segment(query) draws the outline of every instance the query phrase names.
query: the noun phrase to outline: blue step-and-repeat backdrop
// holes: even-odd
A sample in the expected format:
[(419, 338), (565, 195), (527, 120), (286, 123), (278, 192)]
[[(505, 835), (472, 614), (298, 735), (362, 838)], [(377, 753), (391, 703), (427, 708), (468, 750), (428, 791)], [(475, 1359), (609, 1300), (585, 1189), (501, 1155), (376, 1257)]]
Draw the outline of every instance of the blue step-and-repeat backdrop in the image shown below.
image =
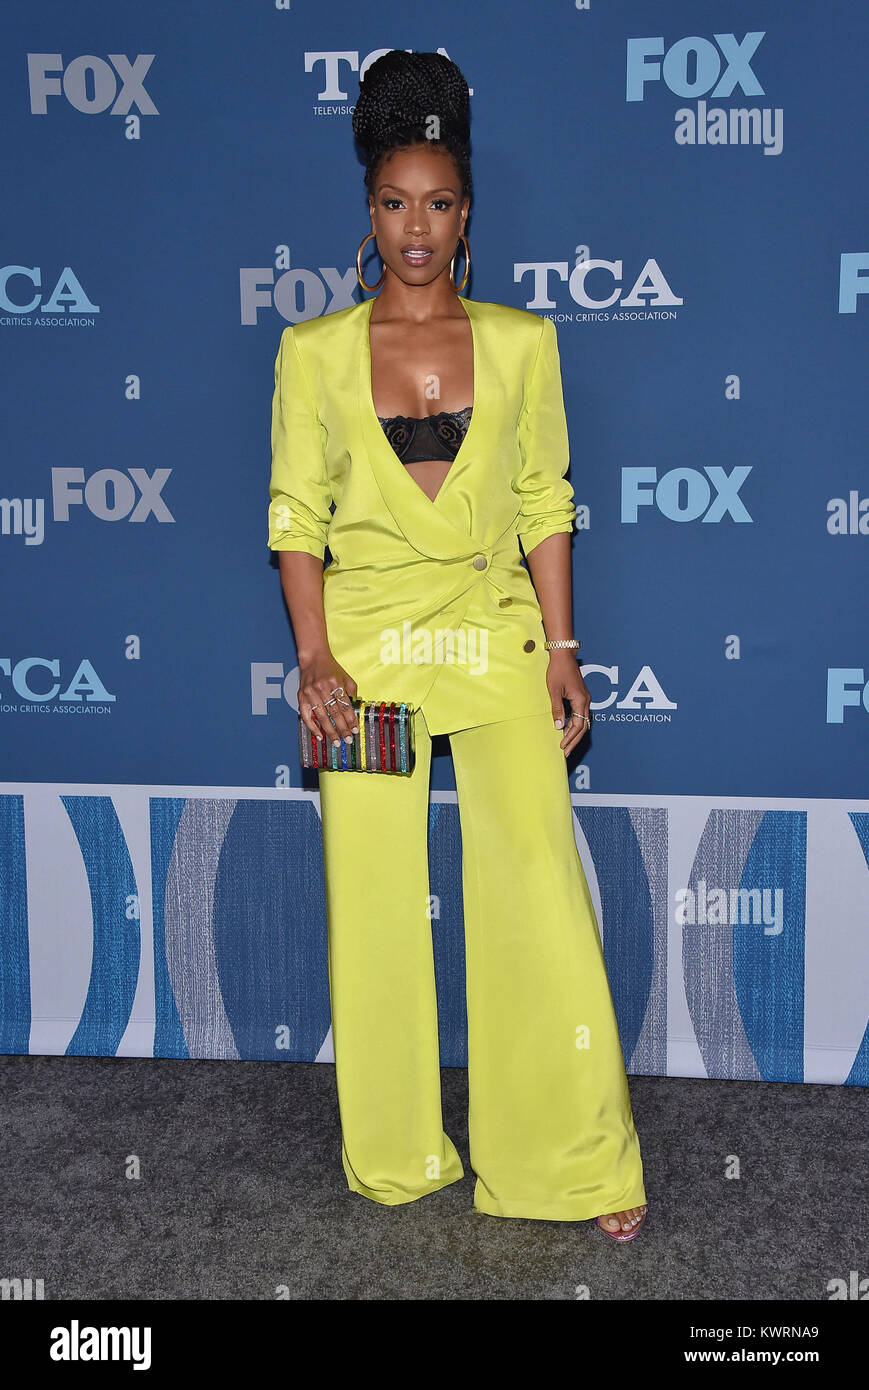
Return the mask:
[[(370, 220), (350, 122), (360, 74), (386, 48), (441, 49), (460, 65), (472, 89), (471, 298), (514, 304), (557, 323), (578, 515), (573, 547), (575, 614), (596, 721), (570, 771), (576, 836), (600, 919), (627, 1066), (631, 1072), (869, 1085), (869, 666), (867, 400), (869, 389), (869, 10), (844, 0), (744, 3), (547, 0), (529, 10), (445, 0), (431, 10), (285, 0), (212, 0), (205, 6), (107, 0), (5, 0), (0, 72), (5, 175), (0, 280), (3, 440), (0, 528), (3, 610), (0, 632), (0, 1052), (325, 1060), (332, 1056), (318, 793), (297, 764), (296, 653), (266, 532), (273, 364), (282, 327), (358, 301), (354, 256)], [(433, 932), (443, 1064), (466, 1063), (459, 822), (447, 739), (436, 742), (430, 820)]]

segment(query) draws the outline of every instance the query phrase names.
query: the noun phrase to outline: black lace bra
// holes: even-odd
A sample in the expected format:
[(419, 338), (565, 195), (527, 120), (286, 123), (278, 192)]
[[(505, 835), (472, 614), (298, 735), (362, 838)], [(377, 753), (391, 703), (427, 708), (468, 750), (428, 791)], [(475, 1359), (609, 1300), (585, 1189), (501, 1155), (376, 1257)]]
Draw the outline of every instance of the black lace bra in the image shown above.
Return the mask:
[(388, 440), (401, 462), (405, 464), (429, 460), (454, 461), (470, 423), (473, 407), (469, 406), (458, 412), (443, 412), (419, 418), (401, 416), (378, 417)]

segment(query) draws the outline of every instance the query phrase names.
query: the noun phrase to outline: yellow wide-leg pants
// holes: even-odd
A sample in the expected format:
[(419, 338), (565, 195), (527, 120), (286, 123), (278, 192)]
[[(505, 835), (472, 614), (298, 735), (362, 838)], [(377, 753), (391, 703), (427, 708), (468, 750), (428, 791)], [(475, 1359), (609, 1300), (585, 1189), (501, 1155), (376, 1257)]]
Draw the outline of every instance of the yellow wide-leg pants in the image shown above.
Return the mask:
[[(450, 733), (461, 829), (468, 1031), (469, 1141), (476, 1209), (489, 1215), (570, 1221), (646, 1203), (639, 1145), (594, 907), (574, 836), (566, 762), (551, 712), (482, 725)], [(328, 772), (319, 774), (326, 890), (330, 994), (344, 1168), (350, 1189), (382, 1204), (407, 1203), (464, 1177), (460, 1155), (443, 1129), (428, 856), (431, 739), (421, 709), (415, 718), (416, 764), (411, 776)]]

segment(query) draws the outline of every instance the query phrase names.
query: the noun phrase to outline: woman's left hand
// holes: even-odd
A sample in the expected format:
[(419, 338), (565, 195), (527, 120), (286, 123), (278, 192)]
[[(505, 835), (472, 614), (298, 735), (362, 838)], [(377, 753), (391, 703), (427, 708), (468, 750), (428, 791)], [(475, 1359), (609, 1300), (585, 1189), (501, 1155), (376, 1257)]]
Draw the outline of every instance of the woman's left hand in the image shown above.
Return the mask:
[(557, 727), (565, 727), (564, 699), (570, 702), (571, 709), (564, 737), (560, 743), (566, 758), (590, 727), (590, 694), (582, 676), (578, 662), (571, 649), (556, 649), (550, 652), (547, 674), (547, 685), (551, 697), (553, 718)]

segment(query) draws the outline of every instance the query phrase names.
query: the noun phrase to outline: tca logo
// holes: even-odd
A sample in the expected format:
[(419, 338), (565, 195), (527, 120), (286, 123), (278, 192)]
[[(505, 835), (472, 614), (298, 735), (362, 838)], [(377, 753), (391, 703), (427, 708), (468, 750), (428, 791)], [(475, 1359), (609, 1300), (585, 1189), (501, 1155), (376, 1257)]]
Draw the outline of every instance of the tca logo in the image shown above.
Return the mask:
[[(74, 271), (68, 266), (63, 267), (58, 279), (47, 299), (42, 296), (42, 268), (16, 265), (0, 266), (0, 308), (3, 312), (15, 314), (28, 314), (40, 309), (47, 313), (99, 313), (101, 308), (91, 302)], [(36, 292), (28, 302), (15, 302), (11, 296), (9, 282), (16, 277), (23, 277)]]
[[(554, 274), (561, 282), (566, 282), (571, 297), (580, 308), (598, 311), (609, 307), (618, 302), (621, 307), (671, 307), (683, 304), (683, 299), (674, 295), (655, 258), (649, 258), (628, 291), (624, 294), (621, 284), (623, 276), (623, 261), (588, 257), (587, 247), (578, 247), (576, 263), (571, 271), (568, 262), (514, 263), (514, 283), (520, 283), (528, 273), (532, 275), (532, 297), (525, 303), (528, 310), (551, 309), (559, 307), (550, 297), (550, 275)], [(612, 293), (602, 298), (592, 298), (585, 281), (593, 270), (605, 271), (609, 280), (616, 286)]]
[(65, 65), (60, 53), (27, 53), (31, 115), (48, 114), (48, 97), (63, 97), (75, 110), (88, 115), (100, 114), (108, 110), (111, 115), (130, 116), (134, 104), (140, 115), (160, 114), (144, 86), (144, 79), (154, 59), (155, 54), (138, 54), (132, 62), (123, 54), (108, 54), (109, 61), (93, 55), (83, 55), (75, 58)]
[(753, 520), (738, 494), (743, 483), (752, 470), (751, 466), (736, 466), (729, 475), (721, 466), (704, 466), (702, 472), (689, 468), (678, 468), (667, 471), (658, 481), (657, 468), (640, 466), (622, 468), (621, 523), (637, 524), (640, 506), (654, 508), (671, 521), (686, 522), (701, 520), (706, 523), (718, 523), (728, 514), (734, 522), (749, 523)]
[[(317, 94), (317, 100), (321, 102), (337, 103), (349, 100), (348, 92), (343, 90), (340, 67), (342, 63), (348, 65), (350, 73), (358, 72), (360, 82), (370, 65), (378, 58), (392, 49), (386, 48), (373, 50), (364, 57), (361, 63), (358, 51), (321, 51), (304, 53), (305, 72), (310, 74), (318, 64), (323, 64), (324, 86)], [(450, 57), (442, 46), (435, 50), (447, 57)], [(469, 88), (472, 96), (473, 89)], [(413, 52), (409, 49), (404, 51)]]
[(601, 665), (584, 663), (582, 669), (584, 679), (590, 673), (603, 675), (610, 682), (611, 692), (606, 698), (591, 701), (591, 710), (597, 712), (613, 706), (617, 709), (646, 711), (657, 710), (672, 710), (678, 708), (677, 702), (672, 701), (667, 697), (657, 676), (648, 664), (641, 668), (627, 692), (619, 699), (619, 688), (620, 674), (618, 665), (608, 667)]
[[(764, 95), (764, 90), (752, 70), (751, 62), (766, 31), (748, 32), (740, 43), (732, 33), (714, 35), (715, 44), (703, 37), (693, 36), (682, 38), (666, 50), (663, 37), (646, 37), (628, 38), (626, 54), (626, 98), (628, 102), (644, 100), (645, 83), (661, 81), (678, 98), (695, 98), (708, 93), (715, 98), (730, 97), (738, 85), (746, 96)], [(722, 56), (726, 65), (722, 74)], [(656, 61), (663, 54), (663, 62)]]
[[(10, 658), (0, 657), (0, 674), (10, 679), (14, 692), (27, 702), (45, 703), (56, 699), (61, 702), (81, 704), (85, 702), (113, 702), (117, 699), (116, 695), (109, 693), (90, 660), (86, 658), (82, 659), (72, 678), (65, 688), (61, 689), (61, 665), (59, 659), (48, 659), (41, 657), (21, 658), (13, 664)], [(34, 672), (48, 673), (52, 683), (45, 689), (45, 675), (36, 677), (37, 687), (31, 686), (31, 677)]]

